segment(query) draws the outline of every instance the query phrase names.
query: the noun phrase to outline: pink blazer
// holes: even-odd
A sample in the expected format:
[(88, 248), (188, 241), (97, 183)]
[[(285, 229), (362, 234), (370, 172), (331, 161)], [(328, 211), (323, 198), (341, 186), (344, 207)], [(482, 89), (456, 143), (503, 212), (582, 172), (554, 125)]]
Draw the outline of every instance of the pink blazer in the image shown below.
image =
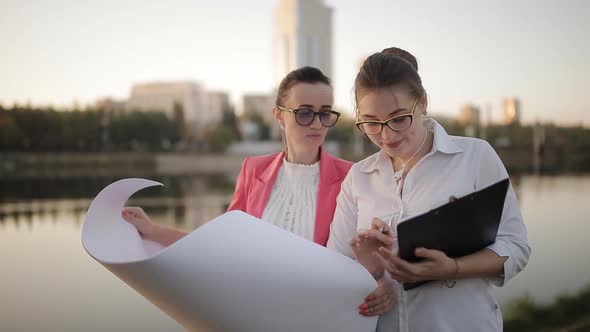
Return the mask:
[[(261, 156), (249, 157), (244, 160), (241, 170), (236, 182), (235, 191), (231, 202), (227, 210), (241, 210), (260, 219), (269, 199), (271, 191), (280, 167), (283, 161), (285, 152)], [(340, 190), (341, 184), (353, 163), (334, 157), (321, 148), (319, 183), (316, 212), (314, 242), (325, 246), (328, 238), (330, 226), (332, 221), (336, 205), (336, 198)]]

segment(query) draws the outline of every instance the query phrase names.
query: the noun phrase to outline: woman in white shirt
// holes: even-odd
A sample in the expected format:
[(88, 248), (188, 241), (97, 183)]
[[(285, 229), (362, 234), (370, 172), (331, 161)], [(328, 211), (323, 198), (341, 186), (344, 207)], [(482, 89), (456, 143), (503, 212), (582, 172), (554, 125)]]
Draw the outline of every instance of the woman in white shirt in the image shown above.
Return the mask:
[[(382, 150), (353, 165), (342, 184), (327, 246), (356, 259), (375, 275), (387, 272), (396, 290), (397, 301), (389, 320), (380, 320), (380, 329), (391, 331), (502, 331), (501, 313), (493, 294), (492, 285), (502, 286), (526, 266), (530, 253), (526, 231), (512, 186), (508, 191), (497, 237), (495, 243), (473, 254), (454, 259), (450, 258), (440, 251), (418, 247), (416, 255), (425, 259), (417, 263), (407, 262), (397, 256), (395, 227), (401, 219), (426, 212), (447, 202), (451, 196), (460, 197), (483, 188), (508, 177), (503, 164), (491, 146), (483, 140), (448, 135), (440, 124), (427, 117), (427, 96), (418, 73), (416, 60), (409, 52), (393, 48), (372, 55), (366, 59), (356, 78), (354, 87), (357, 110), (357, 127)], [(401, 283), (439, 279), (408, 291), (403, 290)]]

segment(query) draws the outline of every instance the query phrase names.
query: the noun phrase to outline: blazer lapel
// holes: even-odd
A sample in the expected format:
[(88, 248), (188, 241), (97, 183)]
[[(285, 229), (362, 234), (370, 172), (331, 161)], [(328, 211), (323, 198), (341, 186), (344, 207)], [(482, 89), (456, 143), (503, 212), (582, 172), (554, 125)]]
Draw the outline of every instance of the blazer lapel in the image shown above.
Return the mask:
[(341, 176), (335, 166), (335, 160), (321, 147), (320, 166), (320, 172), (319, 185), (317, 197), (316, 215), (314, 235), (314, 242), (323, 245), (327, 242), (330, 224), (333, 217), (333, 212), (336, 204), (335, 201), (340, 188), (340, 181)]
[(251, 204), (250, 208), (254, 217), (261, 218), (262, 214), (270, 196), (271, 191), (280, 167), (283, 161), (285, 153), (281, 152), (275, 156), (267, 166), (257, 175), (252, 188), (249, 201)]

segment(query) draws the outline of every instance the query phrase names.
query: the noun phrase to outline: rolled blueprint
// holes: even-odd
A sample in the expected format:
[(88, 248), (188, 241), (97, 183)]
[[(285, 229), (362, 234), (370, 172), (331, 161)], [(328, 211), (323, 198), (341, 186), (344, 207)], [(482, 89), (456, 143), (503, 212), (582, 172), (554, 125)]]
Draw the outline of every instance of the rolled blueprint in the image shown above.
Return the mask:
[(377, 317), (364, 317), (358, 313), (358, 307), (378, 285), (366, 270), (353, 260), (240, 211), (232, 211), (215, 218), (168, 247), (142, 239), (135, 227), (123, 220), (121, 212), (128, 198), (140, 189), (161, 184), (153, 181), (135, 178), (120, 180), (104, 188), (92, 202), (87, 213), (82, 230), (82, 244), (90, 256), (188, 330), (195, 331), (375, 331)]

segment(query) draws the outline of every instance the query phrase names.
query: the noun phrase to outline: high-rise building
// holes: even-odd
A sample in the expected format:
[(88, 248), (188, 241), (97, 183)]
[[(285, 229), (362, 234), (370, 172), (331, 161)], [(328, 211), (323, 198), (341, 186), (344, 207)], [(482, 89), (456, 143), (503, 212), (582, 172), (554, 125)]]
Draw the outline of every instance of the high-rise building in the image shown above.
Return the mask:
[(98, 110), (112, 114), (118, 115), (126, 112), (127, 106), (127, 100), (117, 100), (110, 97), (105, 97), (97, 100), (95, 106)]
[(520, 125), (521, 119), (521, 107), (520, 100), (515, 97), (508, 97), (503, 100), (503, 112), (504, 110), (503, 119), (503, 123), (506, 125)]
[(224, 111), (232, 112), (234, 111), (232, 107), (228, 93), (221, 91), (211, 91), (207, 93), (207, 111), (210, 112), (211, 118), (210, 117), (211, 122), (218, 122), (222, 119), (222, 115)]
[(278, 6), (274, 11), (273, 35), (274, 65), (274, 81), (278, 84), (283, 77), (291, 71), (303, 66), (311, 66), (319, 68), (328, 77), (332, 77), (332, 8), (325, 5), (323, 0), (281, 0)]
[(481, 113), (480, 108), (476, 106), (471, 104), (466, 104), (461, 108), (459, 116), (456, 121), (461, 125), (464, 126), (466, 136), (474, 137), (478, 137), (481, 132)]
[(128, 102), (128, 110), (132, 111), (136, 110), (141, 111), (155, 111), (164, 112), (170, 119), (175, 117), (174, 111), (174, 104), (181, 105), (184, 111), (184, 116), (186, 121), (197, 121), (205, 109), (206, 105), (206, 96), (204, 90), (201, 85), (195, 82), (181, 81), (168, 81), (164, 82), (152, 82), (133, 85)]
[(272, 113), (272, 109), (274, 106), (274, 96), (266, 94), (245, 94), (243, 97), (243, 113), (255, 113), (260, 115), (264, 121), (269, 124), (274, 123), (274, 118)]
[(476, 106), (471, 104), (465, 104), (461, 109), (459, 115), (457, 119), (458, 123), (464, 126), (470, 126), (479, 127), (481, 122), (481, 113), (480, 108)]
[(187, 127), (189, 136), (202, 137), (208, 125), (219, 123), (221, 121), (223, 110), (227, 108), (229, 104), (229, 96), (223, 92), (208, 92), (199, 84), (195, 82), (185, 81), (170, 81), (168, 82), (153, 82), (134, 85), (131, 90), (131, 94), (128, 101), (127, 109), (131, 111), (157, 111), (165, 113), (170, 119), (174, 119), (180, 115), (175, 113), (179, 105), (183, 111), (182, 117)]

